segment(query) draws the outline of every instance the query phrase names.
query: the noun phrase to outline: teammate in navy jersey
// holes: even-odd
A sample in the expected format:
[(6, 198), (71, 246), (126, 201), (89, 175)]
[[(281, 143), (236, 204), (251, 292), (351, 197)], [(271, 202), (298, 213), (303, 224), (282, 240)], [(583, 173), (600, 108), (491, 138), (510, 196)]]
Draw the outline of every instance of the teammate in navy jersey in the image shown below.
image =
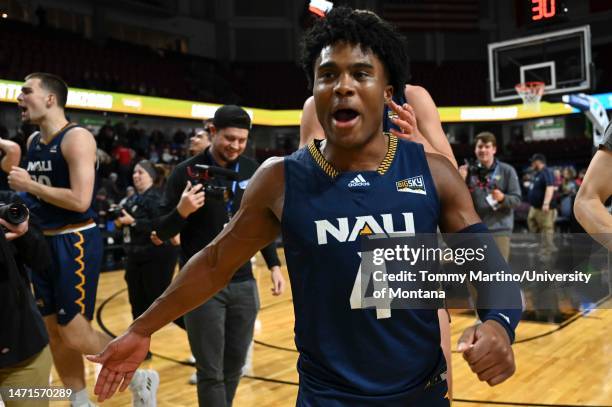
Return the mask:
[[(103, 352), (88, 359), (104, 364), (94, 390), (102, 401), (123, 387), (146, 355), (152, 333), (205, 300), (227, 284), (235, 270), (282, 231), (294, 298), (296, 344), (300, 354), (298, 364), (300, 379), (297, 403), (301, 406), (449, 406), (436, 310), (361, 309), (355, 290), (359, 266), (359, 236), (368, 226), (372, 231), (434, 233), (438, 224), (443, 232), (477, 232), (486, 230), (475, 212), (468, 189), (452, 163), (440, 155), (425, 153), (421, 145), (383, 134), (382, 119), (385, 101), (391, 98), (394, 89), (404, 89), (406, 56), (401, 38), (392, 27), (375, 16), (342, 7), (334, 9), (304, 37), (303, 65), (312, 85), (317, 115), (327, 139), (299, 150), (290, 157), (270, 159), (262, 165), (250, 183), (238, 212), (216, 240), (192, 257), (172, 285), (122, 336), (114, 340)], [(512, 376), (515, 368), (511, 345), (521, 309), (479, 309), (482, 324), (465, 330), (458, 348), (479, 378), (493, 386)], [(489, 236), (489, 253), (486, 266), (507, 266)], [(515, 286), (511, 290), (513, 304), (520, 306), (520, 290)]]
[[(108, 335), (92, 328), (90, 322), (93, 317), (98, 280), (103, 250), (100, 232), (94, 219), (95, 213), (92, 207), (96, 173), (96, 143), (92, 134), (87, 130), (67, 120), (64, 111), (69, 89), (60, 77), (46, 73), (34, 73), (27, 76), (17, 99), (23, 122), (39, 125), (40, 130), (28, 138), (26, 168), (12, 167), (8, 179), (11, 188), (24, 193), (23, 197), (30, 209), (39, 219), (53, 258), (51, 268), (45, 273), (34, 273), (32, 277), (37, 302), (49, 334), (50, 346), (56, 368), (64, 385), (77, 391), (73, 406), (90, 405), (85, 386), (83, 355), (100, 351), (111, 339)], [(149, 372), (137, 375), (139, 384), (148, 379), (155, 380), (156, 373)], [(151, 399), (155, 401), (154, 394), (142, 394), (135, 397), (136, 404)]]

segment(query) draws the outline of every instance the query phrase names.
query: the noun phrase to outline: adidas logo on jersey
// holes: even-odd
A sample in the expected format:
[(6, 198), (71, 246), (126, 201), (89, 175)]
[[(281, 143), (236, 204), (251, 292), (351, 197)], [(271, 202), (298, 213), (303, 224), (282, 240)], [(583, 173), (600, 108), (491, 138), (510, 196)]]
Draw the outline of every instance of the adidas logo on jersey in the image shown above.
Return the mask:
[(419, 194), (426, 195), (426, 190), (424, 180), (422, 175), (402, 180), (396, 182), (396, 187), (398, 192), (406, 192)]
[(348, 186), (349, 188), (353, 187), (357, 187), (370, 186), (370, 183), (367, 181), (365, 179), (361, 174), (358, 174), (354, 179), (349, 182)]

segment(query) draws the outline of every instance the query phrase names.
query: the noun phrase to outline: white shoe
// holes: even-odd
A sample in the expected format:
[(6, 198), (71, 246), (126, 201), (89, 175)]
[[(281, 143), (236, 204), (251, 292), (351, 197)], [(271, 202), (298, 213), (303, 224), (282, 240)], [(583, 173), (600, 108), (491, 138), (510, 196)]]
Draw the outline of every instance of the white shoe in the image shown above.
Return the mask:
[(188, 358), (185, 359), (185, 362), (192, 364), (195, 364), (196, 362), (195, 358), (192, 353)]
[(190, 376), (189, 380), (189, 384), (194, 385), (196, 385), (198, 380), (197, 377), (197, 372), (195, 372)]
[(248, 351), (246, 357), (245, 363), (242, 369), (241, 374), (243, 376), (252, 375), (253, 373), (253, 358), (254, 342), (252, 341), (249, 346)]
[(149, 369), (150, 370), (138, 369), (135, 373), (129, 386), (132, 393), (133, 407), (157, 407), (156, 398), (160, 380), (158, 373), (155, 370)]

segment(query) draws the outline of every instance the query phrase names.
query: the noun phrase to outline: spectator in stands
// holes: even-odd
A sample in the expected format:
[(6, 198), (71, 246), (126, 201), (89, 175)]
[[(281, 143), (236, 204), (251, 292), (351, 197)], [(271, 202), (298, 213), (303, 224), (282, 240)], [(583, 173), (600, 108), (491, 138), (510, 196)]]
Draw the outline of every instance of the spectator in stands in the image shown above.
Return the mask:
[(579, 187), (581, 186), (584, 179), (585, 175), (587, 171), (586, 169), (581, 169), (578, 174), (576, 180), (575, 178), (575, 183), (577, 187)]
[(113, 164), (113, 158), (105, 151), (98, 146), (96, 153), (97, 157), (98, 167), (98, 173), (101, 177), (105, 177), (109, 176), (111, 172), (111, 168)]
[(477, 160), (476, 164), (470, 166), (466, 164), (459, 167), (460, 173), (466, 181), (471, 194), (476, 211), (491, 232), (504, 258), (508, 261), (510, 253), (510, 239), (514, 224), (514, 210), (521, 202), (521, 191), (516, 170), (510, 165), (502, 162), (495, 158), (497, 147), (495, 134), (488, 132), (483, 132), (476, 135), (475, 153)]
[(563, 178), (561, 169), (557, 168), (556, 167), (553, 171), (553, 173), (554, 185), (558, 188), (560, 187), (563, 181)]
[(554, 243), (554, 225), (556, 217), (556, 209), (551, 208), (551, 203), (554, 195), (555, 189), (553, 173), (546, 165), (546, 157), (542, 154), (535, 153), (531, 158), (531, 165), (535, 172), (533, 179), (528, 192), (528, 201), (531, 206), (527, 219), (528, 223), (529, 231), (533, 233), (541, 233), (541, 243), (540, 254), (546, 256), (557, 250)]
[(112, 156), (117, 162), (118, 168), (118, 176), (119, 174), (118, 185), (122, 188), (126, 188), (129, 184), (129, 175), (131, 170), (131, 166), (132, 160), (135, 156), (135, 152), (131, 149), (125, 146), (124, 142), (121, 140), (119, 140), (116, 147), (114, 148)]
[(128, 186), (126, 189), (126, 194), (124, 198), (119, 202), (119, 206), (123, 207), (129, 198), (131, 198), (136, 192), (135, 188), (132, 186)]
[(115, 133), (113, 128), (107, 123), (101, 127), (98, 133), (97, 140), (98, 147), (107, 152), (111, 152), (112, 148), (115, 143)]
[(108, 178), (103, 178), (101, 181), (101, 187), (106, 190), (108, 199), (113, 203), (117, 203), (122, 198), (123, 194), (117, 184), (118, 178), (118, 174), (114, 172), (110, 173)]
[(562, 181), (559, 187), (559, 195), (561, 200), (566, 197), (572, 197), (576, 195), (577, 190), (577, 186), (575, 181), (576, 177), (576, 171), (571, 167), (565, 167), (562, 172)]
[(168, 146), (165, 146), (163, 150), (160, 159), (161, 157), (161, 163), (168, 164), (168, 165), (173, 164), (177, 161), (177, 156), (173, 155)]
[(193, 156), (198, 154), (204, 151), (211, 144), (210, 137), (209, 128), (206, 121), (204, 123), (204, 129), (196, 131), (194, 135), (190, 138), (189, 149), (188, 147), (189, 156)]

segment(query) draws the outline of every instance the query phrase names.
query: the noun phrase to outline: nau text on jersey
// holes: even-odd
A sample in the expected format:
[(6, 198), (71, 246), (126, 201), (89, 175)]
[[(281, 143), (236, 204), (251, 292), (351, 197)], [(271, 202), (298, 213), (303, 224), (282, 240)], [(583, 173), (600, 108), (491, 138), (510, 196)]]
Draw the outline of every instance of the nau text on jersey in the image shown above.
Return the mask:
[(395, 230), (393, 218), (393, 214), (389, 214), (358, 216), (350, 219), (346, 217), (339, 218), (333, 223), (328, 220), (318, 220), (314, 221), (316, 226), (318, 244), (323, 245), (328, 243), (328, 235), (340, 242), (351, 242), (356, 240), (359, 235), (384, 234), (388, 236), (396, 234), (413, 234), (415, 230), (414, 223), (413, 213), (402, 213), (404, 230)]
[(45, 160), (43, 161), (32, 161), (28, 162), (27, 169), (28, 172), (48, 172), (52, 171), (52, 164), (51, 160)]

